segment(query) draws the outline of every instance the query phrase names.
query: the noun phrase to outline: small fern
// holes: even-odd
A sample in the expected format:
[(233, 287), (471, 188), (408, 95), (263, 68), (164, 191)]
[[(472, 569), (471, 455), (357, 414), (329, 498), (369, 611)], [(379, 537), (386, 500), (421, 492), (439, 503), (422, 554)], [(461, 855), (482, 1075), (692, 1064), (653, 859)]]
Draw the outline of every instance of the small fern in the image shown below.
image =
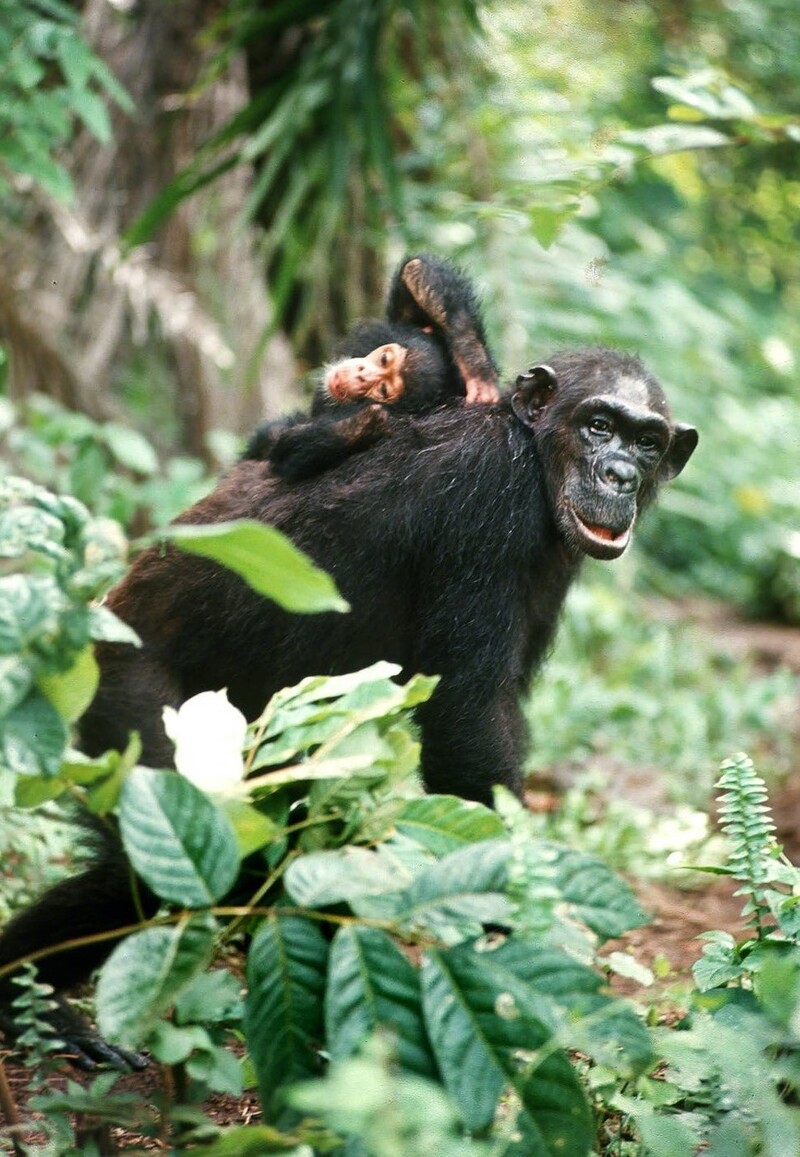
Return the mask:
[(19, 1031), (17, 1043), (26, 1050), (26, 1064), (32, 1068), (42, 1065), (50, 1054), (64, 1048), (63, 1042), (54, 1037), (46, 1017), (59, 1006), (53, 998), (54, 989), (51, 985), (37, 981), (36, 966), (29, 962), (20, 969), (20, 973), (11, 980), (23, 990), (13, 1001), (14, 1018)]
[(747, 924), (755, 929), (757, 939), (761, 940), (775, 927), (764, 923), (771, 914), (764, 898), (764, 887), (772, 877), (770, 867), (777, 850), (766, 785), (756, 773), (751, 759), (745, 753), (740, 753), (722, 762), (720, 778), (715, 786), (722, 793), (719, 797), (720, 825), (731, 843), (731, 850), (728, 857), (728, 872), (743, 883), (735, 894), (748, 897), (742, 913), (748, 919)]

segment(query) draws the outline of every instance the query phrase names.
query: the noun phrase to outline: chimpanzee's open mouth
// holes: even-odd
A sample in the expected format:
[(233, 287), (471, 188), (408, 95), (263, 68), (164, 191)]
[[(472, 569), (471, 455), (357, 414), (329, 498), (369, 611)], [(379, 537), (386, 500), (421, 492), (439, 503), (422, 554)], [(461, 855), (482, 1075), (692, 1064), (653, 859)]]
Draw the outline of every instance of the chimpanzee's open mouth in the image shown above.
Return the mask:
[(571, 511), (583, 550), (594, 557), (609, 559), (618, 557), (626, 550), (631, 538), (632, 524), (620, 531), (616, 531), (609, 527), (586, 522), (573, 508)]

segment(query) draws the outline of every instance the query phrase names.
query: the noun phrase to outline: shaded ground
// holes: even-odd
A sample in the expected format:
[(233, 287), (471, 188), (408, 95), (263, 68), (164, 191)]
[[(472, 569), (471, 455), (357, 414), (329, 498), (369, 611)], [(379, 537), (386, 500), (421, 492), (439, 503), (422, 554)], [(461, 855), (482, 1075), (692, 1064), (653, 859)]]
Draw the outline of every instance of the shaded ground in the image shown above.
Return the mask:
[[(735, 883), (720, 877), (710, 877), (693, 890), (683, 890), (659, 882), (635, 881), (635, 888), (643, 906), (652, 916), (651, 922), (608, 947), (629, 951), (644, 965), (668, 960), (670, 968), (665, 983), (672, 987), (690, 979), (692, 965), (703, 949), (698, 934), (711, 929), (727, 930), (740, 939), (746, 933), (740, 917), (742, 900), (734, 897)], [(675, 608), (659, 603), (659, 613), (668, 618), (670, 614), (692, 617), (699, 627), (714, 634), (716, 644), (736, 658), (747, 657), (764, 671), (782, 664), (800, 674), (800, 630), (738, 621), (729, 609), (700, 602)], [(771, 802), (779, 839), (792, 861), (800, 862), (800, 782), (791, 781), (772, 795)], [(244, 1124), (259, 1120), (260, 1112), (255, 1094), (247, 1093), (241, 1098), (216, 1096), (202, 1107), (218, 1125)], [(144, 1072), (122, 1076), (117, 1089), (134, 1093), (139, 1101), (155, 1106), (164, 1090), (164, 1076), (155, 1064)], [(145, 1139), (139, 1134), (115, 1130), (99, 1143), (101, 1153), (158, 1151), (165, 1147), (165, 1139)], [(29, 1072), (12, 1057), (0, 1052), (0, 1057), (6, 1056), (5, 1067), (11, 1094), (24, 1118), (31, 1120), (26, 1111)], [(647, 784), (654, 783), (652, 772), (631, 777), (623, 792), (645, 806), (656, 803), (645, 798)], [(49, 1088), (64, 1087), (68, 1078), (86, 1084), (92, 1078), (66, 1071), (50, 1080)], [(613, 987), (623, 992), (635, 992), (635, 984), (615, 979)], [(533, 806), (548, 806), (540, 798)]]

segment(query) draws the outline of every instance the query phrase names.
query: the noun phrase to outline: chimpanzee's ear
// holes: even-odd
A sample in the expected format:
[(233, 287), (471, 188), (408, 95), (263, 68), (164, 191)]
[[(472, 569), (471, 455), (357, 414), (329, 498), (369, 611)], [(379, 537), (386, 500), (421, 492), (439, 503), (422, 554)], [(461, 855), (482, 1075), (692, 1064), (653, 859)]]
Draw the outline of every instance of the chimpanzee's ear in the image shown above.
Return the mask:
[(675, 423), (669, 448), (661, 464), (661, 476), (664, 481), (668, 481), (676, 477), (682, 471), (696, 447), (698, 443), (698, 433), (695, 428), (687, 424)]
[(517, 417), (526, 425), (532, 426), (552, 399), (557, 388), (557, 380), (554, 370), (545, 363), (533, 367), (524, 374), (519, 375), (516, 380), (516, 387), (511, 399), (512, 408)]

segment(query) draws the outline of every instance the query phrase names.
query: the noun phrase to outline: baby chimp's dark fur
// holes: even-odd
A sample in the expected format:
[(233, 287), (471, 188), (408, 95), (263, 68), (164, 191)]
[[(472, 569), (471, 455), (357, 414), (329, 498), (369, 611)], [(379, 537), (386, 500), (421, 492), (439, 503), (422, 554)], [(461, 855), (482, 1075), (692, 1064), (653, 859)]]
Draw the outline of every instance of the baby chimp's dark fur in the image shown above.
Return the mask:
[[(310, 417), (300, 414), (290, 419), (264, 423), (251, 438), (243, 457), (270, 461), (276, 475), (287, 481), (299, 481), (333, 467), (350, 455), (367, 449), (405, 422), (403, 415), (424, 413), (454, 401), (495, 402), (499, 397), (497, 387), (498, 371), (488, 346), (479, 303), (469, 279), (449, 263), (427, 255), (404, 259), (394, 275), (387, 302), (386, 320), (372, 319), (353, 325), (337, 349), (335, 363), (349, 368), (354, 390), (338, 401), (328, 387), (329, 375), (336, 372), (336, 365), (329, 368), (312, 401)], [(392, 343), (405, 350), (401, 394), (389, 398), (390, 410), (378, 389), (363, 394), (356, 381), (355, 362)]]

